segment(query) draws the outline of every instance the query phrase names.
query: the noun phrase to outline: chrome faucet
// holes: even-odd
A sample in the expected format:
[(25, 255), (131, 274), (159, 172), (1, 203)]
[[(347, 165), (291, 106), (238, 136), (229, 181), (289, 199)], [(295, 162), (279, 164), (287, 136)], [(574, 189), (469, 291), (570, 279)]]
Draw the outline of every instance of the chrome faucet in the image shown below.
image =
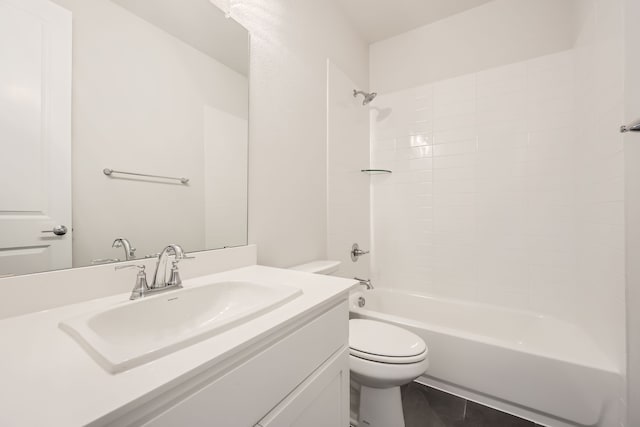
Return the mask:
[[(174, 244), (170, 244), (163, 249), (160, 254), (157, 261), (156, 268), (150, 288), (153, 289), (160, 289), (168, 287), (182, 288), (182, 282), (178, 270), (178, 264), (181, 259), (192, 259), (193, 257), (186, 256), (180, 245)], [(174, 255), (169, 280), (167, 280), (167, 270), (166, 265), (170, 255)]]
[(363, 279), (356, 277), (355, 276), (354, 280), (357, 280), (359, 285), (365, 286), (367, 290), (373, 290), (374, 288), (374, 287), (371, 282), (371, 279)]
[(125, 260), (130, 260), (134, 258), (135, 258), (135, 253), (136, 249), (132, 247), (132, 246), (128, 239), (124, 238), (118, 238), (116, 239), (115, 239), (112, 245), (113, 248), (118, 248), (123, 247), (125, 252)]
[[(152, 283), (148, 285), (144, 265), (137, 265), (115, 266), (116, 270), (131, 268), (138, 268), (138, 274), (136, 278), (136, 283), (130, 297), (131, 300), (142, 298), (150, 294), (176, 289), (182, 288), (182, 283), (178, 269), (178, 264), (181, 259), (195, 259), (186, 255), (180, 245), (172, 244), (164, 248), (158, 258)], [(166, 266), (170, 256), (174, 257), (170, 274), (168, 281), (167, 276)]]

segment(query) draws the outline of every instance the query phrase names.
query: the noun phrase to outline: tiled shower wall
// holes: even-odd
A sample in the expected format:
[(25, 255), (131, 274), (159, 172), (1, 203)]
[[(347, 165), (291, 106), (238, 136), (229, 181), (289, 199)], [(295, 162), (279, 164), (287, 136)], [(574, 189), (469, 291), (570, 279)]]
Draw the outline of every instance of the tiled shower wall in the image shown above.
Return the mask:
[[(585, 25), (583, 47), (400, 91), (380, 94), (371, 111), (371, 166), (393, 170), (393, 174), (372, 178), (373, 279), (381, 286), (538, 311), (571, 320), (593, 330), (602, 347), (618, 363), (623, 336), (611, 331), (623, 330), (623, 237), (622, 154), (617, 132), (618, 99), (601, 91), (622, 89), (610, 85), (617, 63), (602, 66), (599, 48)], [(584, 72), (589, 65), (596, 71)]]
[(573, 124), (574, 106), (573, 52), (565, 52), (493, 69), (398, 92), (380, 95), (372, 114), (372, 165), (376, 167), (392, 169), (394, 174), (374, 177), (372, 196), (376, 280), (384, 286), (512, 306), (554, 311), (555, 305), (561, 305), (563, 315), (567, 300), (576, 295), (576, 239), (574, 178), (577, 137)]

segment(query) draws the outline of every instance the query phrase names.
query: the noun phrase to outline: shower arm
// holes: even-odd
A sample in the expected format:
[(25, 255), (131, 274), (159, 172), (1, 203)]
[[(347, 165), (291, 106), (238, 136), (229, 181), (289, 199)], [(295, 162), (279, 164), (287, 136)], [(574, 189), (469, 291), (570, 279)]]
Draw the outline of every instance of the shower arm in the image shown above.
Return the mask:
[(621, 126), (620, 131), (621, 133), (632, 132), (640, 132), (640, 119), (637, 120), (625, 126)]

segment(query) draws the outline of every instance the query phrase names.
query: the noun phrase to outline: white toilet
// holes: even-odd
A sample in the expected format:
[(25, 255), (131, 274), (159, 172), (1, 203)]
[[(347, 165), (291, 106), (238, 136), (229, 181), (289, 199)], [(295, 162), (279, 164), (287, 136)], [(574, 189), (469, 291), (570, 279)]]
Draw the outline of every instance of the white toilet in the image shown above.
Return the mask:
[(361, 319), (350, 319), (349, 326), (350, 367), (352, 379), (361, 386), (360, 390), (359, 425), (374, 427), (405, 427), (401, 401), (400, 386), (409, 383), (424, 373), (428, 366), (428, 351), (425, 342), (418, 336), (400, 327), (377, 321)]
[[(428, 366), (428, 350), (424, 341), (418, 336), (400, 327), (377, 321), (361, 319), (350, 319), (349, 325), (350, 369), (352, 378), (360, 387), (360, 399), (358, 425), (364, 427), (405, 427), (401, 401), (400, 386), (409, 383), (424, 373)], [(333, 274), (339, 269), (340, 261), (315, 261), (310, 263), (297, 266), (291, 269), (319, 274)]]

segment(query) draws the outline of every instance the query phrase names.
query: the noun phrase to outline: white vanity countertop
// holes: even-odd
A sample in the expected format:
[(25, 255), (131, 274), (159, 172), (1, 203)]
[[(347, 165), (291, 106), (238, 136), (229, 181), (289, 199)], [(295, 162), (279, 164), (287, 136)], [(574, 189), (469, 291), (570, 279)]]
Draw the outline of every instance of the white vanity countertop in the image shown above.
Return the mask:
[[(0, 376), (2, 383), (0, 394), (0, 426), (76, 426), (88, 424), (157, 389), (169, 387), (169, 383), (198, 368), (212, 366), (274, 331), (282, 324), (313, 309), (320, 304), (338, 298), (355, 283), (351, 280), (260, 266), (251, 266), (207, 276), (211, 281), (240, 280), (289, 285), (302, 289), (303, 295), (272, 311), (237, 327), (149, 363), (118, 374), (109, 374), (70, 336), (58, 327), (59, 321), (76, 315), (129, 301), (128, 293), (6, 319), (0, 321), (0, 336), (2, 340), (2, 350), (0, 354)], [(186, 280), (183, 285), (188, 288), (192, 280)], [(199, 282), (202, 278), (192, 279)]]

